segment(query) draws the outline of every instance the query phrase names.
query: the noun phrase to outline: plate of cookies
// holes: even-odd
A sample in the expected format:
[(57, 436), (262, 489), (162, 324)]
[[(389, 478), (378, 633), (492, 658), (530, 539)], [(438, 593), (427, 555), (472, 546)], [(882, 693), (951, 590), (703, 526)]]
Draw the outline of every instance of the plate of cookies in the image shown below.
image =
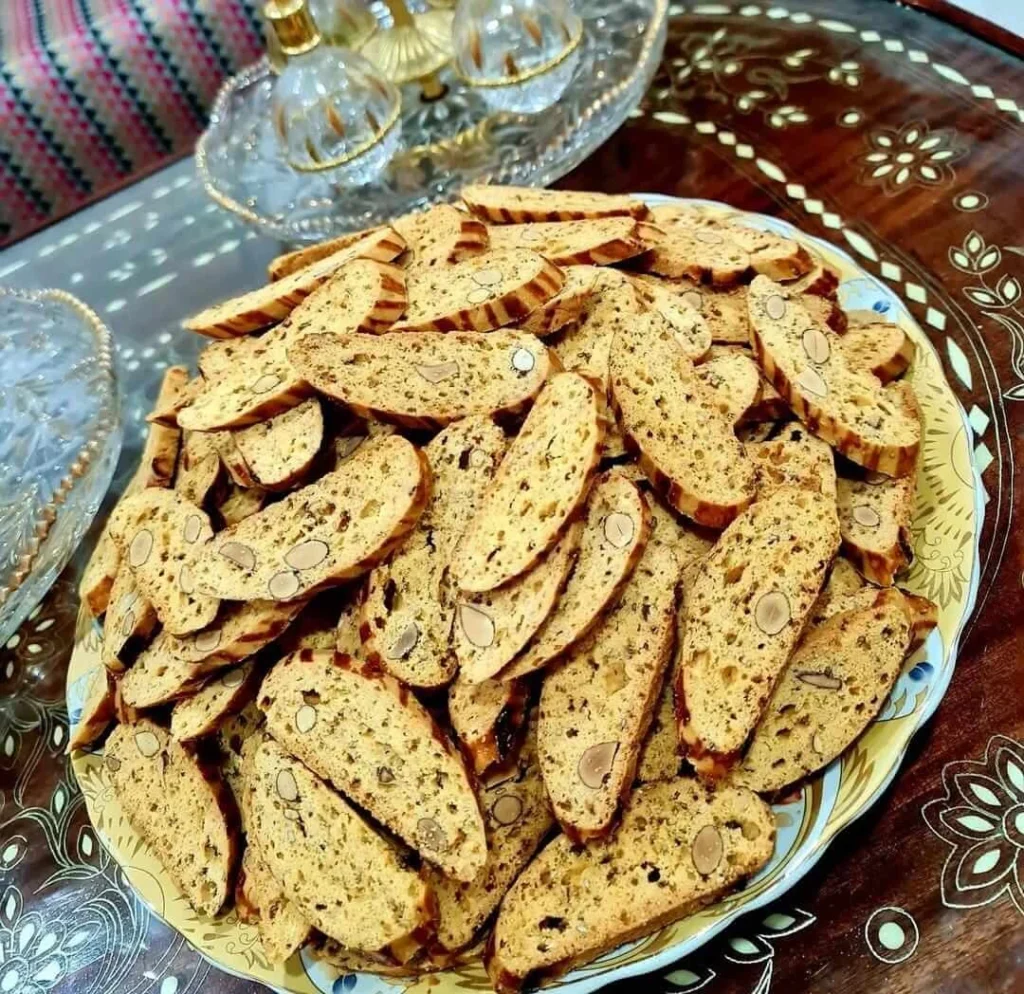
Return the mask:
[(971, 429), (930, 343), (900, 301), (841, 250), (784, 222), (701, 200), (475, 186), (460, 201), (275, 258), (264, 284), (187, 319), (185, 329), (209, 338), (195, 369), (170, 368), (155, 399), (142, 463), (109, 518), (81, 581), (82, 608), (67, 684), (73, 767), (96, 831), (144, 902), (219, 968), (293, 994), (347, 990), (521, 991), (542, 984), (578, 994), (672, 965), (736, 919), (782, 895), (820, 859), (836, 834), (871, 806), (895, 776), (911, 738), (942, 700), (977, 590), (983, 493), (971, 463)]

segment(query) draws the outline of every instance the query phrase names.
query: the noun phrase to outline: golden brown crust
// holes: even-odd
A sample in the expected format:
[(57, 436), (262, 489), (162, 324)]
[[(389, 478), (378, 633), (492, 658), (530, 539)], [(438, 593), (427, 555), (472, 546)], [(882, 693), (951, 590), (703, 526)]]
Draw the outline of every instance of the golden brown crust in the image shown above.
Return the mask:
[(484, 220), (497, 224), (583, 220), (615, 216), (629, 216), (639, 219), (645, 218), (649, 212), (646, 204), (630, 197), (595, 193), (475, 184), (462, 188), (462, 199), (471, 212)]

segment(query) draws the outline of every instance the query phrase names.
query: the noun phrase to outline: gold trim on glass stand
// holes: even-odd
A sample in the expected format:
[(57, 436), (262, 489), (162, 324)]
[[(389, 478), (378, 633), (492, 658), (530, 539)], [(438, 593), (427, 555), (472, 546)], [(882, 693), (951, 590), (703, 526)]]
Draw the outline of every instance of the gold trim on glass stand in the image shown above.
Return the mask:
[(563, 62), (578, 49), (582, 40), (583, 30), (581, 22), (577, 31), (560, 53), (544, 62), (530, 68), (513, 76), (507, 76), (485, 79), (468, 76), (464, 72), (457, 59), (453, 64), (455, 72), (463, 82), (472, 87), (481, 88), (501, 88), (519, 85), (548, 72)]
[(318, 173), (339, 167), (353, 161), (381, 142), (397, 123), (400, 115), (400, 102), (393, 109), (380, 131), (375, 135), (339, 158), (314, 165), (303, 165), (293, 162), (287, 164), (297, 172), (308, 173)]

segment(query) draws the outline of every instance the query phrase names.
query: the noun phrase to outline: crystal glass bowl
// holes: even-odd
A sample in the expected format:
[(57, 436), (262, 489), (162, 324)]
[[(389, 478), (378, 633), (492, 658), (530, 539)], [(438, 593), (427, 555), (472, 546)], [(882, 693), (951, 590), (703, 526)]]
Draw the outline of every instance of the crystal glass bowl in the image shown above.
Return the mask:
[(570, 82), (555, 104), (536, 115), (493, 110), (477, 90), (465, 83), (450, 66), (442, 70), (439, 77), (446, 89), (444, 97), (427, 103), (414, 82), (402, 88), (401, 128), (403, 147), (377, 179), (361, 187), (345, 187), (326, 174), (300, 173), (288, 167), (269, 114), (273, 78), (265, 59), (227, 82), (215, 102), (208, 127), (196, 147), (197, 170), (211, 198), (270, 236), (291, 242), (312, 242), (371, 225), (439, 201), (453, 200), (463, 185), (474, 182), (545, 186), (573, 169), (619, 127), (640, 100), (659, 63), (665, 41), (667, 0), (575, 0), (573, 7), (583, 21), (578, 60)]
[(6, 642), (61, 572), (88, 528), (109, 485), (122, 446), (111, 333), (88, 307), (64, 291), (27, 292), (0, 287), (0, 644)]

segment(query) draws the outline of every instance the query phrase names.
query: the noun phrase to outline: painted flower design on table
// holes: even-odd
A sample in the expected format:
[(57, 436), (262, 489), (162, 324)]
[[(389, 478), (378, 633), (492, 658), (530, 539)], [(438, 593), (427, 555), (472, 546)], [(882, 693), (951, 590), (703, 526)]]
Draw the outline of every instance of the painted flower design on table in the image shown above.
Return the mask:
[(940, 878), (942, 899), (946, 907), (964, 909), (986, 906), (1007, 894), (1020, 913), (1024, 915), (1024, 745), (998, 734), (990, 739), (984, 760), (953, 762), (944, 767), (941, 777), (946, 796), (927, 802), (922, 809), (922, 815), (930, 830), (952, 848)]
[(862, 168), (860, 182), (872, 185), (881, 185), (887, 195), (893, 195), (911, 187), (938, 187), (954, 181), (955, 174), (951, 164), (963, 157), (966, 152), (965, 145), (956, 131), (950, 128), (932, 130), (925, 122), (912, 122), (899, 129), (876, 129), (864, 138), (868, 149), (861, 158)]

